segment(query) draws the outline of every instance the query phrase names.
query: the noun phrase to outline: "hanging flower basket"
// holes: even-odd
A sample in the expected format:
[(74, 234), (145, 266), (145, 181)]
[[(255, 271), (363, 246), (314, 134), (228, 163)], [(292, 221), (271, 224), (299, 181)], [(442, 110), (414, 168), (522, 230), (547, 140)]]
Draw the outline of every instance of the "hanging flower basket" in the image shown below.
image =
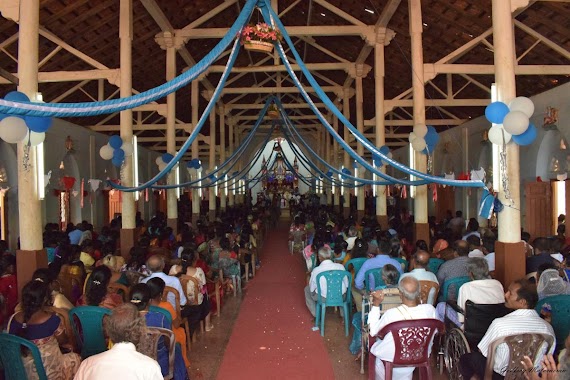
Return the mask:
[(244, 47), (246, 50), (260, 52), (271, 53), (274, 47), (273, 43), (263, 41), (259, 41), (253, 40), (244, 43)]
[(243, 28), (240, 35), (242, 44), (243, 44), (246, 50), (263, 52), (268, 53), (272, 52), (274, 46), (274, 42), (278, 41), (282, 38), (280, 32), (267, 23), (260, 23), (253, 25), (248, 25)]
[(276, 105), (272, 104), (273, 105), (270, 105), (267, 111), (267, 116), (271, 118), (272, 119), (278, 119), (279, 117), (279, 112)]

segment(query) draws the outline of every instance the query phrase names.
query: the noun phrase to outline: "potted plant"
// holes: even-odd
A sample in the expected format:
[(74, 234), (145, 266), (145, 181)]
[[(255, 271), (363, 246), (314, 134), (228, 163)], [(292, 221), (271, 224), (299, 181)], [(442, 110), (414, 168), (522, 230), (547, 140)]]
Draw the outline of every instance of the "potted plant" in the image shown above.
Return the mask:
[(273, 119), (277, 119), (279, 116), (279, 112), (276, 104), (275, 103), (271, 103), (273, 104), (270, 104), (267, 111), (267, 115), (271, 118)]
[(281, 34), (279, 30), (266, 23), (258, 23), (254, 25), (248, 25), (243, 28), (241, 34), (241, 41), (246, 50), (265, 52), (269, 53), (273, 50), (274, 42), (281, 39)]

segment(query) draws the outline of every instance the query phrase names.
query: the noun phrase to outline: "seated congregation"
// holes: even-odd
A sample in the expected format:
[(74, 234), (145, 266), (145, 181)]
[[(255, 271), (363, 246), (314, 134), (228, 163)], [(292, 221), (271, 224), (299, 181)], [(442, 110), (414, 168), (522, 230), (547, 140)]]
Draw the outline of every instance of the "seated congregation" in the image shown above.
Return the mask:
[(265, 231), (266, 212), (261, 207), (254, 211), (244, 207), (229, 208), (214, 221), (201, 218), (194, 224), (181, 224), (177, 236), (167, 227), (164, 215), (159, 214), (146, 225), (140, 220), (139, 239), (126, 258), (120, 256), (119, 219), (97, 233), (87, 221), (60, 231), (57, 224), (48, 224), (44, 232), (44, 242), (50, 267), (37, 269), (18, 295), (14, 254), (5, 249), (1, 251), (0, 264), (2, 275), (0, 281), (1, 321), (5, 332), (0, 335), (0, 379), (102, 379), (105, 375), (129, 379), (188, 379), (193, 357), (201, 354), (199, 349), (189, 350), (200, 334), (206, 334), (214, 328), (212, 316), (219, 316), (226, 297), (241, 290), (241, 283), (254, 275), (259, 264), (256, 247), (262, 244)]
[(467, 224), (458, 211), (456, 218), (430, 224), (431, 241), (411, 241), (412, 220), (397, 215), (391, 219), (386, 231), (373, 218), (366, 216), (360, 221), (337, 214), (322, 206), (318, 212), (298, 212), (293, 218), (289, 233), (290, 252), (302, 256), (307, 267), (306, 306), (315, 319), (315, 328), (325, 337), (324, 322), (328, 306), (338, 308), (348, 337), (349, 325), (353, 327), (349, 350), (360, 363), (361, 374), (365, 373), (365, 363), (368, 359), (368, 379), (411, 379), (415, 368), (419, 368), (421, 379), (431, 379), (437, 370), (445, 378), (482, 379), (504, 379), (524, 372), (528, 379), (567, 379), (570, 372), (570, 287), (567, 264), (570, 247), (563, 237), (538, 237), (529, 244), (529, 235), (523, 231), (527, 276), (506, 285), (494, 279), (496, 230), (481, 228), (473, 217)]

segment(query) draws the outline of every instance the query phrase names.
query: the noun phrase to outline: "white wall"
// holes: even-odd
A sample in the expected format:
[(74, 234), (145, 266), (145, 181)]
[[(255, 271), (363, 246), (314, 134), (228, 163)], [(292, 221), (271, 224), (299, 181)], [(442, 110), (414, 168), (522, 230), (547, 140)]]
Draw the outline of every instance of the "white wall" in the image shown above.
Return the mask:
[[(524, 183), (535, 180), (540, 175), (544, 181), (549, 179), (548, 169), (550, 153), (558, 146), (561, 136), (570, 142), (570, 82), (551, 90), (531, 97), (535, 105), (535, 112), (531, 120), (537, 128), (538, 132), (535, 142), (529, 146), (520, 147), (520, 163), (521, 195), (524, 194)], [(445, 166), (448, 170), (457, 173), (473, 169), (478, 169), (479, 157), (482, 147), (481, 143), (484, 130), (490, 129), (490, 123), (482, 116), (466, 123), (461, 126), (440, 133), (440, 141), (434, 153), (434, 173), (438, 175), (442, 174), (442, 167)], [(476, 213), (480, 198), (480, 191), (464, 189), (456, 189), (456, 210), (463, 210), (466, 217), (477, 217)], [(559, 132), (553, 131), (547, 131), (542, 127), (547, 105), (559, 109), (559, 121), (557, 125)], [(395, 151), (393, 156), (401, 158), (407, 157), (408, 148), (404, 147)], [(524, 227), (525, 207), (524, 195), (521, 200), (521, 212)], [(449, 152), (444, 154), (446, 143)], [(430, 215), (434, 208), (430, 207)]]

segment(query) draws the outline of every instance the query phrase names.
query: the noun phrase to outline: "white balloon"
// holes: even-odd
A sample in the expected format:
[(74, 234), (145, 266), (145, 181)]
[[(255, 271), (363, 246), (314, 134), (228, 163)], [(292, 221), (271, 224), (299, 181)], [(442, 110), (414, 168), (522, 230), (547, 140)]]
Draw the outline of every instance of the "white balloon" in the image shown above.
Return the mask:
[(113, 158), (113, 153), (114, 149), (109, 145), (107, 144), (100, 148), (100, 156), (105, 160), (109, 160)]
[(9, 116), (0, 121), (0, 138), (7, 142), (12, 144), (17, 143), (23, 140), (28, 133), (28, 129), (25, 123), (24, 119), (17, 117)]
[(163, 162), (162, 163), (158, 165), (158, 167), (159, 171), (163, 171), (166, 168), (167, 164)]
[(508, 144), (511, 139), (511, 134), (510, 134), (503, 129), (501, 125), (495, 125), (490, 128), (488, 135), (489, 139), (493, 144), (501, 146), (503, 145), (503, 135), (504, 137), (504, 142)]
[(130, 156), (133, 154), (134, 150), (133, 144), (129, 142), (124, 142), (122, 146), (121, 145), (121, 150), (122, 148), (126, 156)]
[(158, 156), (155, 161), (156, 165), (161, 166), (159, 165), (164, 164), (164, 161), (162, 160), (162, 156)]
[(197, 172), (200, 173), (202, 172), (203, 168), (201, 167), (197, 169)]
[(409, 137), (409, 141), (410, 143), (415, 139), (417, 138), (416, 134), (414, 132), (410, 132)]
[(427, 145), (425, 139), (423, 138), (419, 138), (419, 137), (415, 139), (414, 139), (411, 144), (412, 144), (412, 148), (416, 151), (420, 152), (424, 150), (425, 149)]
[(423, 139), (426, 135), (428, 131), (428, 129), (426, 125), (420, 124), (418, 124), (413, 127), (413, 132), (418, 138), (422, 138)]
[(512, 135), (519, 135), (525, 132), (528, 128), (530, 122), (527, 115), (521, 111), (510, 111), (505, 117), (503, 121), (503, 127), (506, 131)]
[(393, 157), (392, 151), (391, 153), (390, 151), (387, 155), (388, 158), (392, 159)]
[(510, 102), (508, 106), (510, 111), (519, 111), (524, 113), (528, 118), (532, 117), (533, 114), (535, 109), (534, 103), (529, 98), (525, 97), (517, 97)]
[(36, 146), (44, 142), (45, 138), (45, 133), (38, 133), (33, 131), (29, 131), (24, 139), (24, 143), (27, 144), (29, 140), (29, 142), (31, 146)]

